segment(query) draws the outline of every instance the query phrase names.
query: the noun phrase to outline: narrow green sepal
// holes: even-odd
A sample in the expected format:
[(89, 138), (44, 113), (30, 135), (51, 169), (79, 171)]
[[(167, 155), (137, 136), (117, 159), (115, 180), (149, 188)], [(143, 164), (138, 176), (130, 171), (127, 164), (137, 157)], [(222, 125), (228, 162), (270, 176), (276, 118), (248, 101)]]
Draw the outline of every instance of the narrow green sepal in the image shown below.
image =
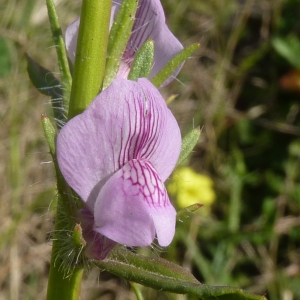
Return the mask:
[(201, 131), (199, 127), (193, 129), (185, 135), (182, 141), (182, 143), (180, 155), (177, 163), (176, 166), (180, 165), (189, 155), (192, 151), (193, 149), (196, 145), (200, 137)]
[(117, 248), (110, 253), (110, 255), (104, 261), (93, 261), (95, 265), (101, 269), (112, 273), (126, 280), (136, 282), (145, 286), (148, 286), (158, 290), (168, 291), (174, 293), (195, 295), (198, 299), (207, 300), (215, 299), (218, 300), (227, 300), (231, 299), (238, 300), (266, 300), (265, 296), (259, 296), (247, 293), (243, 290), (234, 287), (214, 286), (205, 285), (196, 280), (193, 275), (183, 268), (161, 258), (151, 258), (136, 254), (124, 249)]
[(56, 131), (52, 123), (48, 117), (44, 114), (41, 115), (42, 124), (44, 132), (45, 137), (47, 141), (52, 157), (55, 157), (55, 153), (56, 149), (55, 144)]
[(190, 57), (193, 52), (199, 48), (200, 44), (196, 43), (195, 43), (184, 49), (171, 60), (152, 78), (151, 82), (157, 87), (161, 86), (174, 72), (186, 59)]
[(166, 99), (166, 103), (167, 105), (171, 103), (178, 97), (178, 93), (177, 95), (175, 94), (174, 94), (170, 96)]
[(67, 112), (68, 110), (69, 102), (70, 98), (70, 94), (72, 83), (72, 78), (69, 66), (66, 49), (63, 35), (61, 29), (53, 0), (46, 0), (49, 21), (52, 34), (57, 54), (58, 61), (60, 73), (64, 94), (63, 99), (64, 106)]
[(107, 88), (111, 83), (116, 76), (119, 68), (122, 57), (126, 48), (127, 43), (130, 37), (132, 28), (134, 23), (137, 8), (138, 0), (124, 0), (121, 5), (118, 13), (110, 31), (108, 44), (106, 66), (105, 75), (103, 83), (103, 89)]
[(132, 66), (128, 77), (129, 80), (137, 81), (138, 78), (148, 78), (150, 74), (153, 65), (154, 57), (154, 44), (153, 40), (147, 40), (143, 45), (137, 52)]
[(176, 217), (177, 221), (180, 220), (180, 219), (188, 216), (192, 213), (196, 211), (202, 207), (203, 207), (203, 204), (198, 203), (194, 203), (196, 204), (193, 204), (178, 211)]

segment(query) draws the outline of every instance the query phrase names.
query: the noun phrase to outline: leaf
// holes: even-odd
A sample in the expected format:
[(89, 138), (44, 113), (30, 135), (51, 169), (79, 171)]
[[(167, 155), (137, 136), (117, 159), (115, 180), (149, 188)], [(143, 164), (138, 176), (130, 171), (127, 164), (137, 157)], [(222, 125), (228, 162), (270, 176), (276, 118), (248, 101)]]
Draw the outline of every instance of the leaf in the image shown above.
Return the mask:
[(241, 72), (245, 73), (246, 72), (251, 68), (256, 65), (261, 58), (266, 54), (270, 47), (269, 43), (267, 42), (266, 42), (257, 49), (248, 55), (239, 63), (238, 68)]
[(166, 103), (167, 105), (171, 103), (176, 99), (178, 95), (174, 94), (170, 96), (166, 99)]
[(65, 123), (66, 119), (64, 114), (65, 110), (63, 103), (62, 97), (63, 93), (60, 81), (54, 76), (52, 72), (41, 66), (30, 57), (31, 56), (26, 55), (27, 61), (28, 62), (27, 69), (30, 79), (33, 84), (38, 90), (40, 92), (45, 95), (50, 96), (52, 100), (51, 103), (53, 111), (54, 116), (56, 121), (56, 124), (59, 128)]
[(196, 204), (193, 204), (178, 211), (176, 217), (177, 220), (181, 220), (180, 219), (185, 217), (196, 211), (202, 207), (203, 207), (203, 204), (198, 203), (194, 203)]
[(154, 42), (151, 40), (147, 40), (137, 52), (133, 63), (128, 77), (129, 80), (137, 81), (138, 78), (148, 78), (151, 71), (153, 65), (154, 55)]
[(200, 128), (198, 127), (194, 129), (193, 129), (188, 133), (185, 136), (182, 141), (182, 143), (180, 155), (177, 163), (176, 166), (180, 165), (189, 155), (192, 151), (193, 149), (196, 145), (199, 139), (201, 132)]
[(64, 94), (60, 93), (63, 95), (63, 101), (66, 111), (68, 111), (69, 102), (70, 94), (72, 83), (72, 78), (69, 66), (66, 49), (64, 40), (63, 36), (56, 11), (55, 5), (53, 0), (46, 0), (47, 9), (50, 26), (54, 42), (57, 55), (60, 74), (62, 82), (62, 85), (64, 89)]
[(163, 69), (162, 69), (152, 78), (151, 82), (157, 87), (161, 86), (174, 72), (186, 59), (190, 57), (190, 56), (195, 50), (199, 48), (200, 44), (196, 43), (195, 43), (184, 49), (165, 65)]
[(136, 0), (124, 0), (121, 4), (119, 11), (110, 31), (108, 43), (107, 55), (105, 75), (103, 83), (103, 89), (107, 88), (111, 83), (115, 77), (118, 71), (120, 63), (128, 41), (129, 40), (136, 13), (138, 1)]
[(290, 35), (284, 38), (276, 37), (272, 39), (272, 44), (276, 51), (287, 60), (288, 60), (291, 65), (297, 68), (300, 68), (300, 55), (299, 57), (300, 49), (300, 39), (295, 35)]
[(200, 299), (217, 300), (266, 300), (266, 298), (262, 296), (257, 296), (246, 292), (237, 288), (217, 286), (211, 286), (199, 283), (193, 275), (183, 268), (161, 258), (151, 258), (136, 254), (121, 248), (115, 248), (105, 260), (101, 261), (93, 261), (94, 264), (102, 270), (105, 270), (129, 281), (133, 281), (138, 283), (158, 290), (162, 290), (180, 294), (191, 294), (196, 296)]
[(52, 72), (41, 66), (36, 62), (28, 55), (26, 55), (28, 66), (27, 64), (27, 69), (30, 79), (33, 84), (42, 94), (53, 97), (54, 98), (58, 98), (62, 97), (63, 92), (62, 91), (60, 81), (54, 76)]

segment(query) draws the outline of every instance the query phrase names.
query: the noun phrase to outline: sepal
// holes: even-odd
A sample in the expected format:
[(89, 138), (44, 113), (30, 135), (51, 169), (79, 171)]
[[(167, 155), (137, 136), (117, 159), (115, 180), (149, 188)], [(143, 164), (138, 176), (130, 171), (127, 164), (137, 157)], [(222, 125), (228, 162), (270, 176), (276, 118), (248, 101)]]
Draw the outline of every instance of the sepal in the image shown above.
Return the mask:
[(183, 64), (186, 59), (189, 58), (192, 53), (199, 48), (200, 44), (196, 43), (195, 43), (184, 49), (172, 59), (154, 76), (151, 81), (154, 86), (159, 87), (175, 72), (177, 68), (179, 68), (181, 64)]
[(107, 54), (106, 66), (105, 75), (103, 83), (103, 89), (107, 88), (111, 83), (116, 76), (120, 65), (123, 54), (126, 48), (127, 43), (130, 37), (132, 28), (134, 23), (137, 8), (138, 0), (124, 0), (121, 5), (119, 11), (110, 31), (108, 43)]
[(147, 40), (143, 45), (137, 52), (132, 66), (129, 74), (128, 77), (129, 80), (137, 81), (138, 78), (148, 78), (150, 74), (153, 65), (154, 57), (154, 44), (153, 40)]
[(182, 143), (180, 155), (177, 163), (176, 166), (180, 165), (190, 154), (196, 145), (200, 137), (201, 131), (199, 127), (193, 129), (185, 135), (182, 141)]

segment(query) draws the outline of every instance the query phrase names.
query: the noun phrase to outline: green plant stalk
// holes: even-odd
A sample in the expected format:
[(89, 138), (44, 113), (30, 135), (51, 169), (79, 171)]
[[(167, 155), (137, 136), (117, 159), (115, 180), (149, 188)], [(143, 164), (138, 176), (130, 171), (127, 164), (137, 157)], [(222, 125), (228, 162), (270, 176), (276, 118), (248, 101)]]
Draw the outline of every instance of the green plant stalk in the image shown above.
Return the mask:
[(136, 283), (132, 282), (130, 282), (131, 287), (134, 292), (135, 295), (137, 300), (144, 300), (144, 298), (141, 291)]
[(112, 0), (84, 0), (82, 6), (77, 46), (75, 60), (72, 86), (68, 117), (71, 118), (84, 111), (99, 92), (101, 88), (104, 76), (107, 50), (109, 29), (110, 13)]
[(63, 36), (58, 19), (58, 18), (53, 0), (46, 0), (47, 7), (49, 20), (55, 46), (57, 54), (59, 67), (61, 78), (64, 94), (63, 100), (64, 106), (66, 111), (68, 111), (70, 92), (72, 84), (72, 77), (70, 72), (68, 60), (65, 45)]
[(54, 238), (53, 242), (50, 267), (47, 294), (47, 300), (54, 300), (58, 299), (63, 300), (78, 300), (80, 295), (80, 289), (83, 272), (83, 268), (76, 266), (66, 278), (65, 267), (63, 263), (64, 256), (61, 256), (62, 242), (66, 233), (73, 229), (75, 223), (73, 217), (76, 210), (75, 208), (74, 199), (69, 199), (70, 191), (67, 191), (68, 187), (65, 182), (59, 170), (56, 158), (55, 142), (56, 132), (50, 120), (46, 115), (42, 115), (42, 124), (44, 129), (44, 133), (49, 146), (54, 163), (57, 180), (57, 187), (60, 195), (58, 198)]
[(241, 197), (243, 185), (243, 181), (239, 178), (235, 178), (234, 182), (233, 182), (230, 201), (229, 210), (229, 214), (228, 229), (233, 233), (237, 232), (238, 231), (240, 226), (241, 210)]
[[(75, 267), (70, 274), (66, 275), (61, 258), (58, 255), (61, 249), (61, 240), (54, 237), (51, 259), (49, 277), (48, 281), (47, 300), (80, 300), (80, 294), (81, 284), (83, 273), (83, 267)], [(58, 199), (56, 220), (55, 233), (61, 233), (62, 227), (66, 222), (65, 217), (63, 213), (59, 213), (59, 210), (65, 209), (65, 199), (59, 197)]]

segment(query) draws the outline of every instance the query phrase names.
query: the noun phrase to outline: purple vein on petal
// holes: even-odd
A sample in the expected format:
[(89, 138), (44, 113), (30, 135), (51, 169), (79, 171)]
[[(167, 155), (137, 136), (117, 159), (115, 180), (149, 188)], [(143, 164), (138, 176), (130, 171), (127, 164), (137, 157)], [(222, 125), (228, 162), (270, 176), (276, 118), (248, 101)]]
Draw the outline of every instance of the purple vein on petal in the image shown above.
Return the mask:
[(131, 167), (130, 173), (128, 169), (123, 169), (123, 176), (124, 180), (130, 180), (133, 186), (138, 186), (139, 192), (143, 195), (145, 200), (147, 201), (148, 205), (155, 207), (162, 207), (170, 204), (167, 195), (164, 185), (156, 171), (151, 164), (147, 161), (134, 159), (129, 163)]

